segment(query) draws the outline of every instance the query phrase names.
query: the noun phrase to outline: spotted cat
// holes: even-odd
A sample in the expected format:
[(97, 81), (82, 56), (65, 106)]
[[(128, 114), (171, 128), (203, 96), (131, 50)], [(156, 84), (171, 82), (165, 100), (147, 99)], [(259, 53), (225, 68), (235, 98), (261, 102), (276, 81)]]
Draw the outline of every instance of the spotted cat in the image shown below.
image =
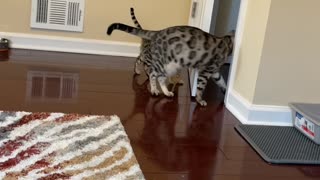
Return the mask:
[(114, 30), (119, 30), (150, 40), (150, 52), (148, 57), (143, 61), (146, 71), (149, 76), (151, 91), (152, 95), (158, 95), (160, 91), (157, 88), (157, 81), (158, 81), (162, 90), (165, 95), (171, 97), (175, 95), (169, 91), (165, 83), (168, 77), (175, 75), (180, 69), (185, 67), (190, 68), (194, 68), (199, 71), (199, 75), (197, 83), (197, 88), (196, 99), (199, 104), (203, 106), (207, 106), (207, 102), (202, 97), (205, 88), (209, 79), (213, 77), (216, 83), (224, 93), (226, 90), (226, 84), (220, 73), (220, 68), (227, 60), (228, 56), (232, 54), (234, 39), (234, 34), (230, 34), (220, 37), (212, 35), (194, 27), (188, 26), (179, 26), (169, 27), (161, 30), (155, 31), (146, 30), (133, 27), (120, 23), (113, 23), (108, 27), (107, 34), (111, 35)]

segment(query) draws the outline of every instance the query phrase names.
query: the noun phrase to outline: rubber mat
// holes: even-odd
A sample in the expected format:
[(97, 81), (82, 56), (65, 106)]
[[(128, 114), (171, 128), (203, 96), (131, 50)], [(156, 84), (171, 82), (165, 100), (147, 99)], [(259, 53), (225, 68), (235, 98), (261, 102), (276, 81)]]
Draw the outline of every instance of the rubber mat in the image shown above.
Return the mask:
[(266, 126), (250, 125), (237, 125), (235, 128), (240, 134), (256, 151), (264, 160), (270, 163), (279, 164), (320, 164), (320, 146), (316, 144), (301, 133), (293, 127)]

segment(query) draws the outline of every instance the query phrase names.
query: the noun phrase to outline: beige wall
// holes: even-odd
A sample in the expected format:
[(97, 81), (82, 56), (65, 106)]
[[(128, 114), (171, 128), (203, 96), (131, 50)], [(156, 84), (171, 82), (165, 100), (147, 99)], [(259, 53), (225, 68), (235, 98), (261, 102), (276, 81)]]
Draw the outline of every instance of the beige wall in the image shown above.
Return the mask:
[(241, 47), (234, 88), (237, 92), (251, 103), (261, 105), (272, 105), (287, 106), (289, 102), (320, 102), (320, 77), (319, 72), (320, 62), (319, 60), (320, 24), (318, 20), (320, 13), (319, 9), (320, 5), (320, 0), (309, 0), (305, 1), (297, 0), (265, 0), (261, 1), (249, 0), (249, 5), (246, 20), (242, 47)]
[(319, 21), (320, 13), (319, 9), (320, 5), (320, 0), (273, 0), (271, 6), (269, 20), (267, 28), (261, 60), (253, 103), (258, 104), (287, 105), (290, 101), (315, 102), (320, 102), (320, 78), (319, 71), (320, 63), (319, 56), (320, 48), (319, 44), (320, 40), (320, 23)]
[(271, 0), (248, 0), (248, 7), (245, 20), (245, 25), (243, 34), (243, 38), (240, 51), (235, 80), (234, 89), (238, 92), (245, 98), (252, 103), (253, 100), (258, 72), (265, 34)]
[(138, 0), (134, 1), (126, 0), (128, 1), (114, 0), (86, 0), (86, 4), (84, 28), (84, 33), (53, 31), (30, 29), (30, 18), (31, 0), (1, 0), (0, 23), (0, 31), (6, 32), (34, 34), (82, 38), (104, 40), (110, 40), (130, 42), (138, 42), (139, 39), (124, 33), (115, 33), (112, 37), (107, 37), (105, 34), (106, 29), (109, 24), (113, 22), (121, 22), (133, 25), (130, 16), (129, 8), (133, 6), (135, 9), (138, 20), (140, 20), (142, 26), (148, 29), (159, 29), (174, 25), (188, 24), (188, 19), (191, 0)]

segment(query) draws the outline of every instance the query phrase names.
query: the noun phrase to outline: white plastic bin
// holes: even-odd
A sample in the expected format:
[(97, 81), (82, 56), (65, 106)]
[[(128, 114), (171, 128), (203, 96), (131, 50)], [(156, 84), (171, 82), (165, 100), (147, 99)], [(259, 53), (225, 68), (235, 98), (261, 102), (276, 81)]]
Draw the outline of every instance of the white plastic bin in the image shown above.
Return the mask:
[(296, 128), (305, 135), (317, 144), (320, 144), (320, 104), (297, 103), (296, 103), (291, 103), (288, 105), (292, 108), (293, 124), (295, 128)]

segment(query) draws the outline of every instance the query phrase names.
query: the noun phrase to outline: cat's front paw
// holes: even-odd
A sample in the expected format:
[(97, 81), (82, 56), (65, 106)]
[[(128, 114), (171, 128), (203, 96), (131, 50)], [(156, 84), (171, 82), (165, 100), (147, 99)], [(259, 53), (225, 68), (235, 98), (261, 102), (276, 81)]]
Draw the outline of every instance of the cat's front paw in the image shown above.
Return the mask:
[(207, 102), (204, 100), (200, 100), (202, 101), (198, 101), (199, 104), (204, 107), (205, 106), (207, 106)]
[(202, 106), (207, 106), (207, 102), (201, 98), (196, 98), (196, 101)]
[(157, 89), (151, 89), (151, 94), (155, 96), (158, 96), (160, 93), (161, 92)]
[(174, 95), (174, 93), (169, 91), (170, 92), (168, 92), (164, 94), (168, 97), (173, 97)]

